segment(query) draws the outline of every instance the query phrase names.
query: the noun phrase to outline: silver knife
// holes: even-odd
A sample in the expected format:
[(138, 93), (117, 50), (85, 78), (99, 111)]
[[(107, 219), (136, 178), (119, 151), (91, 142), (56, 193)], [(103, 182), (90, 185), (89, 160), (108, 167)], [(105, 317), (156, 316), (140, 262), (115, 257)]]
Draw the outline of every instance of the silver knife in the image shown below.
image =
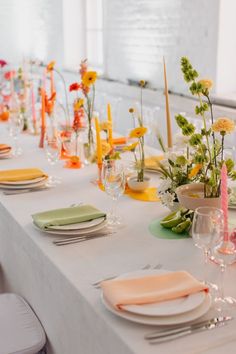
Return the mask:
[(226, 317), (221, 317), (210, 319), (212, 320), (204, 321), (200, 322), (189, 326), (181, 327), (173, 329), (160, 331), (146, 336), (145, 335), (145, 339), (148, 339), (150, 344), (154, 344), (163, 342), (175, 339), (191, 334), (199, 332), (206, 330), (210, 330), (219, 327), (226, 325), (228, 321), (233, 319), (233, 317), (228, 316)]

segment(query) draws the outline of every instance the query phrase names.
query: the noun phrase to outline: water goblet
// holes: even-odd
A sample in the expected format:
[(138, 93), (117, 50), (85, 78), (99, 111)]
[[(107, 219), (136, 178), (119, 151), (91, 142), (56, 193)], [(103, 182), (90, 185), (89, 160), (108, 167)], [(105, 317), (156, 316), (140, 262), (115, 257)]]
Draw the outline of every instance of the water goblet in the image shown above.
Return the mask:
[(112, 199), (112, 207), (107, 219), (108, 226), (113, 227), (119, 226), (121, 223), (121, 219), (116, 214), (116, 205), (119, 198), (124, 192), (125, 188), (125, 175), (123, 165), (119, 161), (115, 160), (105, 160), (102, 167), (102, 181), (106, 192)]
[[(57, 135), (51, 135), (47, 134), (46, 137), (45, 142), (45, 146), (46, 156), (49, 163), (53, 168), (58, 161), (60, 156), (61, 148), (61, 142)], [(58, 177), (50, 174), (48, 179), (48, 183), (46, 183), (50, 186), (54, 186), (61, 183), (61, 179)]]
[(213, 290), (217, 290), (217, 286), (207, 281), (207, 272), (208, 258), (210, 258), (210, 252), (212, 245), (215, 241), (220, 235), (221, 230), (223, 226), (223, 214), (222, 210), (217, 208), (211, 207), (200, 207), (195, 210), (194, 215), (192, 227), (192, 237), (195, 245), (203, 251), (204, 257), (204, 276), (203, 278), (205, 283)]
[(220, 233), (220, 237), (215, 236), (216, 242), (212, 244), (211, 255), (216, 264), (220, 265), (220, 283), (219, 290), (218, 294), (214, 300), (215, 308), (220, 311), (231, 309), (234, 307), (236, 308), (236, 299), (230, 296), (225, 296), (224, 285), (225, 275), (227, 268), (227, 266), (235, 262), (236, 256), (236, 248), (234, 243), (230, 241), (230, 236), (235, 234), (236, 230), (235, 226), (229, 226), (226, 231), (222, 226)]

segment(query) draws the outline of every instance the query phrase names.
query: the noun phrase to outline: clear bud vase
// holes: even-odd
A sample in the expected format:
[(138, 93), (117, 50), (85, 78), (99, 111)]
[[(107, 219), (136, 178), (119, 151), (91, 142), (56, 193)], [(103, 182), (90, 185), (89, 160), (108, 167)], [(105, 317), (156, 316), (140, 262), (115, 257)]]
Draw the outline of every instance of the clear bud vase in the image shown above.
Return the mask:
[(81, 157), (83, 154), (83, 145), (79, 131), (75, 131), (71, 135), (64, 144), (68, 158), (64, 166), (66, 168), (75, 169), (79, 169), (83, 167), (84, 165)]
[(81, 133), (81, 139), (83, 144), (83, 148), (84, 164), (86, 165), (90, 165), (90, 164), (95, 162), (95, 134), (94, 129), (91, 124), (88, 124), (88, 125), (85, 130)]

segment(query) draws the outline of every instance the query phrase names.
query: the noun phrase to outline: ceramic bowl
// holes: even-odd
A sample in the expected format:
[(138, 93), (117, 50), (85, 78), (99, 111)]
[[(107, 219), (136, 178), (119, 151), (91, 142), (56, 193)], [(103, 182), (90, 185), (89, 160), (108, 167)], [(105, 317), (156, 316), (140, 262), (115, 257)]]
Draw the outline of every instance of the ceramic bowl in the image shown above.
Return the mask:
[(194, 210), (199, 207), (207, 206), (210, 207), (221, 208), (221, 204), (220, 197), (216, 198), (204, 198), (204, 184), (202, 183), (191, 183), (193, 184), (188, 184), (181, 186), (176, 189), (176, 193), (181, 206), (187, 209)]

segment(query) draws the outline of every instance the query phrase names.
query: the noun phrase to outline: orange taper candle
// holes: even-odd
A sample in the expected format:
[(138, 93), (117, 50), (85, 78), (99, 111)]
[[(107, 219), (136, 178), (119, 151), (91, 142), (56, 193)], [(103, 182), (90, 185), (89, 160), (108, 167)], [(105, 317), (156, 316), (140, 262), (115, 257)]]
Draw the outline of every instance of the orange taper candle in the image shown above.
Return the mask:
[(97, 163), (98, 165), (102, 163), (102, 147), (100, 133), (100, 125), (99, 118), (97, 117), (95, 117), (95, 121), (96, 135), (97, 151)]
[(109, 125), (110, 125), (108, 129), (108, 141), (111, 146), (112, 146), (113, 142), (113, 121), (112, 119), (111, 106), (109, 102), (107, 105), (107, 117)]

